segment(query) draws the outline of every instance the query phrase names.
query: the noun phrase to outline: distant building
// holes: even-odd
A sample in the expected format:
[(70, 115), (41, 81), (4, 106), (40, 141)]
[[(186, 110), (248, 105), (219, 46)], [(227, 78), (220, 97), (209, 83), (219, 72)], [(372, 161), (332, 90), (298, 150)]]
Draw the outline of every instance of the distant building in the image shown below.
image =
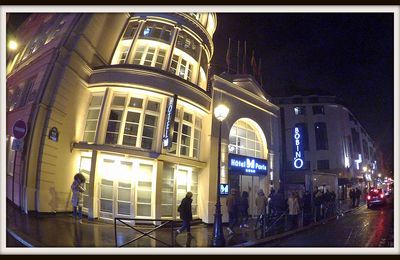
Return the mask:
[[(270, 185), (279, 185), (279, 108), (270, 102), (250, 76), (231, 78), (216, 76), (209, 82), (209, 66), (214, 50), (212, 38), (217, 25), (217, 16), (213, 13), (103, 13), (83, 14), (72, 13), (46, 14), (31, 15), (14, 34), (20, 47), (11, 58), (7, 70), (7, 197), (24, 211), (51, 212), (71, 211), (71, 183), (75, 173), (80, 172), (86, 176), (86, 191), (83, 195), (83, 210), (91, 218), (112, 219), (116, 217), (160, 218), (171, 219), (179, 218), (176, 208), (188, 190), (193, 192), (193, 216), (207, 223), (213, 222), (217, 191), (218, 123), (212, 112), (218, 102), (228, 102), (231, 112), (223, 123), (222, 133), (224, 172), (221, 182), (241, 186), (255, 194), (258, 188), (268, 192)], [(26, 137), (17, 141), (12, 129), (19, 119), (27, 124)], [(228, 140), (236, 164), (243, 166), (244, 172), (229, 167)]]
[(322, 187), (323, 185), (331, 191), (337, 191), (340, 198), (346, 198), (347, 188), (351, 186), (358, 186), (364, 188), (373, 185), (373, 177), (378, 174), (376, 151), (373, 141), (349, 109), (335, 96), (323, 95), (295, 95), (288, 97), (273, 98), (273, 102), (281, 108), (281, 122), (283, 141), (283, 180), (287, 189), (296, 189), (296, 187), (304, 186), (306, 190), (312, 191), (316, 187)]

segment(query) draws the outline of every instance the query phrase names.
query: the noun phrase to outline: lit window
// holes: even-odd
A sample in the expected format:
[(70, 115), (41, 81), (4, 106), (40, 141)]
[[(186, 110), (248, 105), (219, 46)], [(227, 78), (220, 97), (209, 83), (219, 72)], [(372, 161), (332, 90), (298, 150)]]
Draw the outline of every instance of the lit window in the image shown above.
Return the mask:
[(298, 107), (294, 107), (294, 111), (295, 115), (305, 115), (305, 107), (303, 106), (296, 106)]
[(232, 127), (230, 131), (229, 138), (229, 150), (231, 153), (260, 158), (262, 158), (263, 151), (263, 147), (262, 143), (263, 143), (257, 130), (249, 124), (243, 120), (238, 120)]
[(166, 53), (166, 49), (160, 45), (156, 46), (152, 46), (148, 43), (144, 42), (140, 42), (142, 43), (139, 43), (135, 51), (135, 52), (133, 60), (133, 64), (143, 65), (145, 66), (156, 67), (162, 69), (164, 62)]
[(171, 33), (173, 29), (174, 28), (170, 25), (164, 24), (156, 22), (146, 22), (139, 37), (140, 38), (147, 39), (145, 38), (160, 40), (166, 43), (169, 43), (171, 39)]
[(182, 57), (175, 54), (174, 53), (173, 58), (171, 63), (170, 72), (186, 80), (191, 81), (192, 79), (193, 64), (183, 58)]
[[(153, 149), (153, 145), (158, 125), (160, 106), (160, 102), (157, 100), (151, 100), (146, 97), (141, 98), (137, 97), (129, 97), (116, 95), (113, 99), (109, 116), (105, 144), (117, 144), (136, 147), (140, 147), (146, 149)], [(129, 100), (125, 106), (126, 100)]]
[(94, 94), (93, 95), (89, 106), (84, 133), (83, 141), (85, 141), (89, 143), (93, 143), (95, 140), (95, 134), (97, 130), (97, 126), (99, 117), (104, 93), (102, 93), (96, 94), (98, 93)]
[(180, 156), (184, 156), (196, 158), (199, 158), (200, 146), (202, 119), (195, 114), (187, 111), (183, 111), (183, 108), (176, 110), (173, 135), (171, 148), (167, 150), (167, 153), (174, 154)]

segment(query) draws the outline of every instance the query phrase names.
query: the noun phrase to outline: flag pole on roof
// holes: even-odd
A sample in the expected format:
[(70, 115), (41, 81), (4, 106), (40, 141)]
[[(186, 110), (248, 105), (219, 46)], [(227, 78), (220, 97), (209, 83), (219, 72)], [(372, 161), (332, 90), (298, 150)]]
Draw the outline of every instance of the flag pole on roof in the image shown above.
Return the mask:
[(246, 74), (246, 41), (244, 41), (244, 48), (243, 59), (242, 70), (242, 74)]
[(240, 56), (239, 58), (240, 46), (240, 41), (238, 41), (237, 50), (237, 63), (236, 74), (240, 74), (240, 72), (239, 68), (240, 68), (239, 62)]
[(228, 47), (227, 51), (226, 56), (227, 69), (228, 75), (230, 72), (230, 66), (231, 62), (230, 55), (230, 46), (231, 40), (229, 37)]

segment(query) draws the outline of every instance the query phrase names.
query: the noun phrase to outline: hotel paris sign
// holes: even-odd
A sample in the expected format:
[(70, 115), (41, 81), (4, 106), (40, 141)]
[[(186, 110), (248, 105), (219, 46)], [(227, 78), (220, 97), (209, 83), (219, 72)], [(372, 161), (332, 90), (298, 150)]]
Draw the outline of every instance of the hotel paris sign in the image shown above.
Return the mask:
[(228, 167), (229, 173), (232, 173), (244, 175), (267, 175), (268, 173), (268, 161), (263, 159), (245, 156), (234, 154), (229, 153), (228, 158)]

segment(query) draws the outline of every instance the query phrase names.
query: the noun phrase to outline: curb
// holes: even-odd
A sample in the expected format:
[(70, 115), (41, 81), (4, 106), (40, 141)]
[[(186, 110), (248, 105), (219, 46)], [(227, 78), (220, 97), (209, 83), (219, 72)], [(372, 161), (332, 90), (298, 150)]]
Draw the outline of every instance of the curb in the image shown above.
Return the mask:
[[(26, 247), (45, 247), (41, 243), (33, 239), (22, 234), (19, 234), (15, 231), (9, 228), (7, 228), (6, 232), (15, 239)], [(28, 241), (29, 239), (29, 243)]]
[[(261, 239), (254, 241), (250, 241), (238, 244), (233, 246), (234, 247), (253, 247), (257, 245), (266, 243), (286, 237), (290, 236), (297, 233), (308, 230), (325, 223), (331, 221), (335, 219), (337, 219), (337, 215), (331, 217), (312, 224), (305, 227), (300, 228), (286, 232), (268, 237), (267, 238)], [(366, 205), (364, 204), (358, 207), (349, 209), (348, 210), (341, 212), (344, 214), (360, 209)]]

